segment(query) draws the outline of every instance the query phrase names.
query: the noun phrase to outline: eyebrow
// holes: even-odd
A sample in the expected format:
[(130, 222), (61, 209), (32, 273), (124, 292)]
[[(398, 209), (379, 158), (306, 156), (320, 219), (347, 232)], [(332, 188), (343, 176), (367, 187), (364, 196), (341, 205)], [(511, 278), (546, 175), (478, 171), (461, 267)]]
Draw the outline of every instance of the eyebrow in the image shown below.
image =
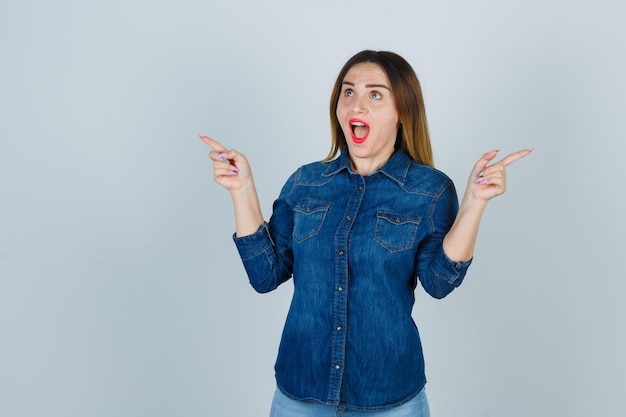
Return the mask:
[[(366, 84), (365, 87), (368, 88), (384, 88), (390, 91), (392, 90), (387, 86), (382, 84)], [(342, 85), (343, 84), (348, 85), (353, 87), (356, 85), (352, 82), (348, 81), (343, 81)]]

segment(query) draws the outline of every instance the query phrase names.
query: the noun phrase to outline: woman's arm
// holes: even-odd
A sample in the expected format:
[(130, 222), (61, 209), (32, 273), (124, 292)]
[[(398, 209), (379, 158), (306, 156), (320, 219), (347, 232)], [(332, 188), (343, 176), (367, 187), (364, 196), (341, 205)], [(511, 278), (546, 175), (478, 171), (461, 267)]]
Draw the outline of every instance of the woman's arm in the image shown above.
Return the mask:
[(293, 175), (288, 181), (274, 205), (274, 210), (270, 224), (265, 224), (261, 211), (258, 197), (247, 158), (237, 151), (225, 149), (220, 143), (208, 137), (199, 135), (201, 139), (213, 149), (209, 154), (214, 163), (214, 178), (217, 183), (228, 189), (233, 201), (236, 225), (235, 242), (252, 287), (258, 292), (263, 293), (271, 291), (290, 278), (293, 270), (293, 255), (290, 249), (290, 239), (293, 219), (293, 215), (285, 202), (284, 195), (289, 192), (293, 183)]
[(497, 150), (486, 153), (475, 165), (470, 176), (467, 188), (462, 200), (455, 220), (451, 228), (446, 235), (443, 242), (443, 248), (446, 255), (453, 261), (469, 261), (473, 255), (481, 218), (487, 204), (492, 198), (502, 194), (506, 191), (506, 173), (505, 168), (509, 165), (531, 153), (533, 149), (526, 149), (511, 154), (496, 163), (488, 166), (497, 154)]
[(213, 149), (208, 155), (214, 162), (214, 180), (219, 184), (229, 190), (233, 202), (237, 237), (247, 236), (255, 233), (264, 222), (257, 193), (249, 163), (246, 156), (234, 150), (228, 150), (218, 142), (206, 136), (198, 134), (200, 138)]

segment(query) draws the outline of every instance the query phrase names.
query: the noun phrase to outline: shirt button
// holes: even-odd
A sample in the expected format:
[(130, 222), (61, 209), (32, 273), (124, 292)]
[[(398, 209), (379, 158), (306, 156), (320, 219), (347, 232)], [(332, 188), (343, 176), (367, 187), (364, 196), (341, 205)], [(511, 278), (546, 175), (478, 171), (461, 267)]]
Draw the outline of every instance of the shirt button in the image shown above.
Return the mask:
[(339, 325), (337, 328), (337, 331), (341, 331), (342, 329), (341, 325), (340, 327)]
[(351, 220), (351, 216), (347, 216), (346, 218), (349, 222)]
[(337, 253), (341, 256), (345, 255), (344, 254), (344, 251), (340, 251)]
[(342, 292), (344, 289), (344, 288), (340, 286), (339, 288), (338, 286), (338, 291)]
[(363, 186), (361, 185), (357, 188), (360, 190), (364, 189), (363, 188)]
[(340, 365), (336, 364), (338, 365), (335, 365), (335, 369), (339, 370), (341, 368)]

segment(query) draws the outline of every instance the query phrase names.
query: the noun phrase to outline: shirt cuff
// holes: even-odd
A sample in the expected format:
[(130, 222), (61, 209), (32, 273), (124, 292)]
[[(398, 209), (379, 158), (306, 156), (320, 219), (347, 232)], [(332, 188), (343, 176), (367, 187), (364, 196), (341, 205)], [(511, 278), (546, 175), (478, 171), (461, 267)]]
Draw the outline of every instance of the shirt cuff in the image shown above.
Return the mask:
[(264, 222), (253, 234), (241, 237), (237, 237), (235, 233), (233, 233), (233, 240), (238, 250), (240, 256), (242, 260), (250, 259), (262, 253), (267, 249), (273, 246), (273, 242), (269, 233), (267, 222)]
[(457, 287), (461, 284), (474, 257), (467, 261), (453, 261), (442, 250), (441, 257), (436, 262), (435, 271), (445, 271), (445, 273), (437, 272), (438, 277), (452, 285)]

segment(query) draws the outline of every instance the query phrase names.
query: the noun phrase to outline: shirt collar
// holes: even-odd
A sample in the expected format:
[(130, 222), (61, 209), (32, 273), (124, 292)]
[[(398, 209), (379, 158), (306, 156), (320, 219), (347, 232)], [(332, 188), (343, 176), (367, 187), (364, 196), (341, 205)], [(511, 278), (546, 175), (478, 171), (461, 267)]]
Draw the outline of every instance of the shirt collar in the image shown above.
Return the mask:
[[(379, 172), (394, 180), (400, 184), (403, 184), (405, 180), (412, 161), (401, 148), (393, 153), (389, 160), (378, 170), (371, 174), (372, 175)], [(347, 147), (337, 158), (329, 162), (323, 176), (332, 176), (345, 169), (352, 173), (348, 156)]]

